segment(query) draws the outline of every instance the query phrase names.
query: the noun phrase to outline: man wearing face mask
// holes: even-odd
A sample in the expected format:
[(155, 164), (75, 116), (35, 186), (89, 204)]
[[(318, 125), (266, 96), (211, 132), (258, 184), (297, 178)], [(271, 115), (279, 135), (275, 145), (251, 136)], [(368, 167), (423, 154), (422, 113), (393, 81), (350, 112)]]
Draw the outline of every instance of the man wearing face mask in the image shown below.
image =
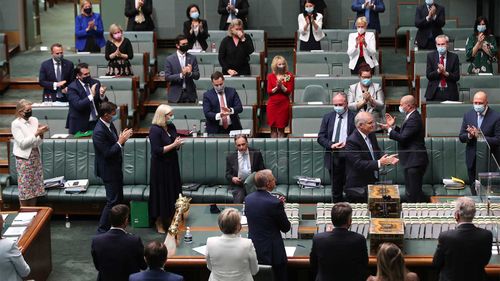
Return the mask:
[(222, 73), (216, 70), (211, 76), (211, 80), (214, 87), (203, 94), (203, 109), (206, 120), (207, 134), (227, 134), (232, 130), (241, 130), (242, 128), (238, 114), (243, 111), (242, 103), (235, 89), (224, 86), (224, 77)]
[(426, 202), (427, 199), (422, 191), (422, 181), (428, 162), (428, 158), (424, 140), (425, 134), (421, 115), (416, 109), (416, 103), (415, 98), (411, 95), (406, 95), (400, 99), (399, 111), (406, 116), (402, 123), (401, 127), (395, 126), (395, 118), (389, 114), (386, 114), (386, 124), (380, 126), (387, 130), (389, 138), (398, 142), (398, 153), (401, 163), (404, 168), (404, 174), (407, 199), (409, 203)]
[(385, 112), (384, 95), (381, 85), (377, 83), (372, 83), (372, 74), (371, 70), (368, 65), (363, 65), (360, 67), (359, 74), (360, 82), (349, 86), (348, 103), (349, 109), (355, 112), (362, 112), (364, 111), (369, 112), (375, 115), (377, 119), (382, 119)]
[(445, 35), (440, 35), (435, 38), (437, 50), (427, 54), (427, 61), (426, 76), (428, 80), (428, 83), (425, 95), (426, 101), (459, 101), (459, 95), (457, 83), (460, 79), (459, 57), (456, 54), (448, 51), (448, 46), (449, 38)]
[(496, 159), (500, 159), (497, 151), (500, 146), (500, 114), (488, 106), (488, 98), (486, 92), (480, 91), (474, 95), (473, 102), (473, 109), (464, 114), (463, 121), (460, 132), (459, 138), (462, 143), (466, 143), (466, 163), (468, 172), (469, 182), (471, 186), (471, 191), (473, 195), (476, 195), (476, 191), (474, 187), (476, 176), (476, 150), (477, 140), (481, 132), (482, 133)]
[(232, 20), (237, 19), (241, 20), (244, 28), (248, 27), (247, 26), (247, 21), (249, 9), (249, 4), (247, 0), (219, 0), (218, 7), (218, 12), (221, 16), (220, 21), (220, 30), (226, 30), (230, 24)]
[(335, 110), (325, 115), (324, 115), (318, 135), (317, 142), (325, 149), (324, 162), (324, 166), (328, 169), (331, 181), (332, 189), (332, 202), (343, 202), (343, 191), (346, 177), (345, 164), (345, 156), (343, 153), (347, 138), (355, 129), (355, 125), (354, 121), (355, 115), (352, 111), (348, 110), (346, 95), (342, 92), (339, 92), (334, 95), (332, 102)]
[(97, 110), (102, 102), (109, 101), (105, 95), (106, 87), (102, 87), (99, 81), (91, 78), (88, 64), (84, 63), (79, 63), (75, 69), (76, 77), (77, 79), (71, 83), (68, 87), (67, 97), (69, 102), (69, 109), (66, 126), (69, 130), (69, 134), (75, 134), (78, 132), (85, 132), (94, 129), (97, 121), (98, 112)]
[(419, 49), (435, 49), (436, 47), (434, 43), (434, 40), (438, 35), (443, 34), (442, 28), (445, 24), (445, 7), (436, 4), (434, 0), (425, 0), (425, 3), (421, 6), (417, 7), (416, 11), (415, 20), (415, 25), (418, 29), (415, 39), (415, 42)]
[(72, 62), (63, 58), (64, 50), (62, 44), (56, 43), (51, 46), (51, 52), (52, 58), (43, 62), (41, 65), (39, 73), (39, 85), (43, 87), (43, 101), (55, 101), (66, 102), (68, 101), (66, 96), (67, 92), (67, 87), (74, 79), (74, 66)]
[(188, 39), (183, 35), (178, 35), (176, 38), (176, 45), (177, 51), (173, 54), (167, 57), (165, 65), (165, 79), (170, 83), (168, 95), (168, 101), (172, 103), (195, 103), (197, 98), (195, 80), (199, 80), (200, 76), (198, 65), (196, 57), (186, 52), (189, 50)]

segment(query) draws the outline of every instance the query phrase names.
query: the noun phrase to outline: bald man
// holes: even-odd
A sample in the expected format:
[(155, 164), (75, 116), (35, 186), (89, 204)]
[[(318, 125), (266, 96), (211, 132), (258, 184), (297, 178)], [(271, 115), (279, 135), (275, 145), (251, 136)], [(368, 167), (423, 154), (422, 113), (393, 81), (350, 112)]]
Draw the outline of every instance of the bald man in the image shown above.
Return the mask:
[(386, 114), (386, 124), (380, 126), (388, 131), (389, 138), (398, 142), (398, 155), (404, 170), (405, 186), (405, 190), (407, 201), (411, 203), (424, 202), (428, 201), (422, 190), (422, 183), (424, 174), (428, 164), (428, 160), (424, 137), (425, 137), (425, 131), (423, 125), (421, 114), (416, 110), (416, 102), (414, 97), (410, 95), (406, 95), (400, 99), (399, 111), (405, 115), (405, 119), (402, 123), (401, 127), (395, 126), (395, 118), (389, 114)]
[(497, 150), (500, 146), (500, 114), (488, 106), (488, 102), (487, 93), (480, 91), (474, 95), (473, 102), (473, 109), (466, 113), (464, 116), (459, 138), (462, 143), (466, 143), (466, 162), (472, 195), (476, 195), (476, 191), (474, 187), (474, 183), (476, 178), (476, 145), (480, 130), (490, 147), (491, 152), (495, 155), (496, 159), (499, 160)]

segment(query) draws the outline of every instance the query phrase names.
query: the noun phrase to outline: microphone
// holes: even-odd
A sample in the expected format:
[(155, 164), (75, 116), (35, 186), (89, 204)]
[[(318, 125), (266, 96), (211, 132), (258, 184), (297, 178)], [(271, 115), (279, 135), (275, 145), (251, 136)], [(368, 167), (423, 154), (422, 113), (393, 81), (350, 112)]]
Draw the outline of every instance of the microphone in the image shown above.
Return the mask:
[(193, 132), (190, 130), (187, 116), (185, 113), (184, 117), (186, 124), (186, 129), (188, 133), (187, 134), (187, 135), (191, 135)]
[(47, 131), (49, 135), (49, 138), (51, 138), (51, 135), (49, 121), (47, 115), (45, 115), (44, 118), (46, 122), (48, 127), (48, 131)]
[(324, 58), (324, 60), (326, 65), (328, 69), (328, 76), (330, 76), (331, 75), (330, 66), (328, 63), (328, 59), (325, 55)]
[[(245, 84), (243, 83), (242, 82), (242, 87), (244, 91), (246, 99), (248, 99), (248, 96)], [(246, 101), (245, 102), (246, 104)]]
[(117, 105), (116, 102), (116, 97), (113, 85), (110, 85), (110, 89), (112, 90), (113, 97), (113, 101), (115, 105)]
[(79, 59), (77, 60), (79, 65), (81, 62), (80, 58), (77, 58)]

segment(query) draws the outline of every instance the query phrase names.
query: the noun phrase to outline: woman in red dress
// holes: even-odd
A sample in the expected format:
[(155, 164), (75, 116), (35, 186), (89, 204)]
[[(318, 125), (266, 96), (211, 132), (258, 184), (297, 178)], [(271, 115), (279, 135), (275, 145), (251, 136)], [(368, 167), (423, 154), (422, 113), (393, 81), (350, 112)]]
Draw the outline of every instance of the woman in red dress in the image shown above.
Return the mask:
[(294, 89), (294, 75), (288, 71), (287, 63), (284, 57), (280, 56), (274, 56), (271, 66), (272, 73), (268, 74), (267, 81), (267, 92), (269, 96), (267, 104), (267, 122), (271, 129), (271, 138), (285, 137), (285, 128), (289, 122), (289, 116), (290, 96)]

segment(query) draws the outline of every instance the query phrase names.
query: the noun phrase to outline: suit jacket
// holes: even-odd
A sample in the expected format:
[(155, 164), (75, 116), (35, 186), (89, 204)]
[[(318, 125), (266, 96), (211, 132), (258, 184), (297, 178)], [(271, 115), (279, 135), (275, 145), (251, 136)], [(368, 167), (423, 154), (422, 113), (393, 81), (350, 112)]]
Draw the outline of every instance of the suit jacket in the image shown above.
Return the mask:
[(168, 96), (168, 101), (174, 103), (178, 102), (181, 95), (184, 80), (186, 85), (186, 90), (190, 97), (195, 101), (197, 96), (196, 91), (196, 86), (193, 80), (198, 80), (200, 76), (198, 65), (196, 57), (186, 52), (185, 65), (192, 64), (192, 70), (191, 74), (183, 78), (182, 79), (180, 75), (184, 66), (181, 66), (176, 51), (175, 53), (167, 57), (165, 65), (165, 77), (166, 81), (170, 82)]
[[(381, 31), (381, 27), (380, 24), (379, 13), (383, 13), (385, 10), (385, 5), (383, 1), (384, 0), (371, 0), (371, 4), (372, 2), (375, 6), (375, 9), (370, 9), (370, 17), (369, 22), (367, 28), (370, 29), (375, 29), (380, 35)], [(356, 12), (356, 19), (365, 16), (365, 10), (362, 6), (365, 2), (365, 0), (354, 0), (352, 1), (352, 5), (351, 7), (352, 11)]]
[[(249, 9), (249, 4), (247, 0), (236, 0), (235, 7), (237, 10), (238, 8), (238, 12), (235, 17), (242, 20), (244, 25), (244, 29), (248, 28), (247, 27), (247, 20)], [(220, 27), (219, 25), (220, 30), (225, 30), (225, 28), (229, 14), (226, 8), (227, 7), (230, 0), (219, 0), (218, 8), (218, 12), (221, 16), (220, 21)]]
[(17, 157), (25, 159), (29, 159), (29, 157), (33, 148), (39, 148), (42, 143), (43, 143), (43, 139), (39, 136), (35, 136), (37, 129), (38, 131), (39, 124), (38, 119), (32, 116), (27, 121), (23, 118), (17, 118), (12, 121), (11, 126), (11, 130), (13, 137), (13, 154)]
[[(310, 34), (310, 27), (306, 30), (304, 30), (306, 23), (305, 17), (303, 13), (300, 13), (298, 16), (299, 36), (299, 40), (306, 42), (309, 40)], [(316, 13), (315, 22), (318, 26), (318, 28), (316, 31), (313, 27), (313, 34), (315, 41), (319, 41), (325, 37), (325, 35), (322, 29), (323, 23), (323, 15), (320, 13)]]
[[(368, 86), (368, 91), (372, 97), (375, 101), (375, 106), (373, 107), (370, 103), (366, 104), (366, 111), (371, 113), (377, 118), (384, 118), (385, 110), (385, 104), (384, 99), (385, 101), (384, 93), (379, 83), (371, 83), (369, 87)], [(359, 82), (354, 84), (350, 85), (348, 95), (348, 103), (349, 109), (355, 112), (361, 111), (365, 111), (364, 107), (358, 110), (357, 103), (363, 99), (363, 95), (362, 88)]]
[(91, 89), (93, 84), (97, 84), (95, 89), (96, 93), (93, 99), (93, 101), (90, 101), (84, 88), (78, 79), (72, 82), (68, 87), (67, 97), (69, 102), (69, 109), (66, 126), (69, 130), (69, 134), (74, 134), (79, 131), (86, 131), (88, 127), (91, 110), (94, 110), (91, 102), (93, 102), (96, 110), (98, 110), (100, 105), (102, 101), (108, 101), (107, 97), (101, 99), (99, 94), (100, 88), (100, 83), (98, 80), (92, 79), (89, 86)]
[(423, 125), (422, 118), (419, 112), (415, 109), (410, 115), (406, 121), (404, 121), (401, 127), (396, 127), (390, 132), (389, 137), (398, 142), (398, 155), (401, 165), (405, 168), (407, 168), (427, 166), (428, 162), (428, 158), (424, 140), (425, 136), (425, 131)]
[[(480, 128), (486, 140), (491, 148), (491, 151), (495, 153), (499, 146), (500, 148), (500, 113), (496, 112), (490, 107), (488, 107), (486, 112), (484, 115), (483, 121)], [(459, 138), (462, 143), (466, 143), (466, 164), (468, 169), (472, 169), (475, 165), (476, 159), (476, 152), (477, 138), (468, 139), (468, 134), (466, 130), (468, 125), (477, 127), (477, 114), (474, 110), (470, 110), (470, 111), (464, 114), (463, 120), (459, 136)]]
[(207, 40), (209, 36), (208, 29), (207, 21), (202, 19), (200, 19), (202, 26), (202, 30), (199, 31), (198, 35), (197, 35), (193, 32), (194, 33), (189, 32), (191, 31), (191, 25), (192, 21), (190, 20), (185, 21), (183, 25), (183, 32), (185, 36), (186, 36), (188, 40), (189, 47), (191, 50), (193, 46), (196, 41), (198, 41), (204, 51), (208, 48)]
[(148, 270), (131, 274), (129, 278), (129, 281), (183, 281), (184, 277), (175, 273), (167, 272), (161, 269), (148, 269)]
[[(325, 168), (330, 169), (332, 168), (332, 162), (331, 158), (337, 154), (333, 153), (332, 152), (331, 146), (333, 143), (332, 139), (333, 137), (335, 125), (338, 122), (337, 119), (338, 114), (334, 111), (326, 114), (323, 117), (319, 133), (318, 134), (317, 142), (325, 149), (324, 160), (324, 164)], [(347, 111), (347, 130), (346, 135), (349, 136), (355, 129), (355, 125), (354, 121), (355, 115), (352, 111)]]
[(112, 133), (106, 126), (101, 119), (99, 119), (94, 130), (92, 137), (95, 153), (95, 175), (101, 178), (104, 182), (117, 181), (119, 182), (123, 180), (122, 163), (122, 147), (117, 143), (118, 139), (118, 134), (113, 124), (111, 122), (111, 127)]
[(255, 247), (259, 264), (272, 265), (283, 265), (287, 263), (287, 258), (282, 237), (280, 232), (289, 232), (291, 225), (285, 213), (283, 203), (277, 198), (264, 190), (258, 190), (245, 197), (245, 212), (248, 223), (248, 233)]
[(335, 277), (335, 280), (350, 281), (366, 281), (368, 264), (368, 255), (366, 239), (361, 235), (344, 228), (335, 228), (331, 231), (315, 234), (313, 238), (312, 246), (310, 256), (310, 264), (316, 281), (331, 280)]
[(429, 41), (434, 41), (437, 36), (443, 33), (442, 28), (445, 24), (445, 7), (435, 4), (432, 5), (436, 6), (436, 19), (434, 20), (427, 21), (426, 17), (429, 13), (428, 9), (426, 4), (417, 7), (415, 17), (415, 25), (418, 29), (415, 39), (419, 48), (425, 48)]
[[(76, 39), (75, 42), (75, 47), (78, 51), (82, 51), (85, 49), (87, 37), (90, 36), (94, 36), (98, 47), (101, 48), (105, 45), (104, 30), (102, 19), (99, 13), (93, 12), (90, 17), (86, 17), (81, 14), (75, 17), (75, 35)], [(89, 21), (94, 20), (96, 28), (95, 30), (89, 30), (87, 33), (86, 29)]]
[(371, 156), (369, 149), (359, 130), (356, 129), (348, 138), (345, 149), (346, 157), (346, 189), (354, 187), (365, 187), (369, 184), (373, 184), (378, 180), (375, 176), (374, 172), (378, 171), (378, 159), (380, 159), (382, 155), (376, 138), (375, 133), (370, 133), (368, 136), (372, 146), (375, 160)]
[(135, 6), (135, 0), (126, 0), (125, 5), (125, 12), (124, 10), (125, 15), (128, 19), (127, 24), (127, 31), (153, 31), (155, 26), (151, 16), (153, 11), (153, 5), (152, 0), (144, 0), (144, 4), (141, 9), (145, 19), (145, 22), (141, 24), (137, 24), (135, 21), (135, 17), (139, 12)]
[[(206, 120), (207, 133), (212, 134), (217, 134), (222, 127), (223, 126), (219, 125), (220, 120), (215, 120), (217, 113), (221, 113), (219, 100), (217, 96), (217, 93), (213, 88), (204, 93), (203, 98), (203, 109)], [(234, 113), (230, 115), (231, 124), (230, 128), (234, 130), (238, 130), (242, 128), (238, 114), (242, 112), (243, 108), (239, 97), (235, 89), (229, 87), (225, 87), (226, 107), (233, 109)]]
[[(45, 60), (41, 65), (39, 73), (39, 85), (43, 88), (43, 92), (44, 96), (49, 93), (52, 97), (52, 101), (56, 101), (57, 90), (54, 90), (54, 82), (59, 82), (56, 78), (56, 71), (54, 66), (53, 59)], [(75, 78), (74, 69), (74, 64), (70, 61), (62, 58), (61, 63), (61, 80), (65, 80), (66, 82), (63, 86), (58, 89), (59, 90), (66, 88)], [(64, 102), (68, 100), (64, 93), (62, 98), (59, 100)]]
[(98, 273), (97, 281), (128, 281), (130, 274), (146, 269), (147, 266), (144, 259), (144, 247), (140, 237), (127, 233), (121, 229), (111, 229), (105, 233), (98, 235), (92, 238), (91, 252), (94, 265)]
[[(439, 89), (441, 77), (437, 70), (438, 70), (438, 65), (440, 61), (440, 56), (437, 51), (433, 51), (427, 54), (427, 59), (426, 76), (428, 80), (428, 85), (426, 91), (425, 96), (427, 100), (434, 100), (436, 93)], [(459, 96), (457, 83), (460, 79), (460, 73), (459, 60), (458, 56), (454, 53), (448, 51), (446, 57), (446, 64), (445, 68), (449, 75), (446, 79), (447, 89), (451, 96), (451, 98), (457, 98), (454, 100), (459, 101)]]
[(30, 272), (30, 268), (24, 259), (22, 254), (17, 246), (17, 244), (11, 240), (5, 239), (0, 239), (0, 271), (2, 275), (2, 281), (22, 281), (23, 277), (27, 277)]
[(472, 224), (460, 224), (456, 229), (443, 232), (439, 235), (438, 244), (433, 260), (433, 264), (440, 272), (439, 281), (473, 281), (486, 280), (486, 276), (484, 268), (488, 264), (491, 257), (492, 245), (492, 233), (488, 230), (478, 228)]
[[(377, 50), (376, 49), (376, 43), (375, 34), (372, 32), (365, 32), (365, 41), (367, 44), (367, 46), (363, 46), (363, 56), (367, 64), (372, 68), (379, 65), (376, 54)], [(348, 43), (348, 48), (347, 53), (350, 59), (349, 64), (349, 69), (354, 70), (359, 58), (360, 50), (357, 46), (356, 40), (359, 34), (356, 32), (349, 34)]]
[[(229, 154), (226, 158), (226, 178), (230, 183), (233, 177), (237, 177), (239, 169), (238, 164), (238, 151)], [(251, 168), (251, 172), (256, 172), (265, 169), (264, 163), (262, 155), (260, 151), (249, 147), (248, 149), (249, 151), (250, 162)]]
[(216, 237), (210, 237), (207, 239), (206, 250), (206, 259), (207, 267), (211, 272), (209, 279), (209, 281), (231, 281), (235, 280), (244, 281), (253, 281), (252, 275), (256, 275), (259, 270), (256, 252), (252, 240), (240, 237), (235, 234), (232, 235), (224, 234), (222, 236)]

